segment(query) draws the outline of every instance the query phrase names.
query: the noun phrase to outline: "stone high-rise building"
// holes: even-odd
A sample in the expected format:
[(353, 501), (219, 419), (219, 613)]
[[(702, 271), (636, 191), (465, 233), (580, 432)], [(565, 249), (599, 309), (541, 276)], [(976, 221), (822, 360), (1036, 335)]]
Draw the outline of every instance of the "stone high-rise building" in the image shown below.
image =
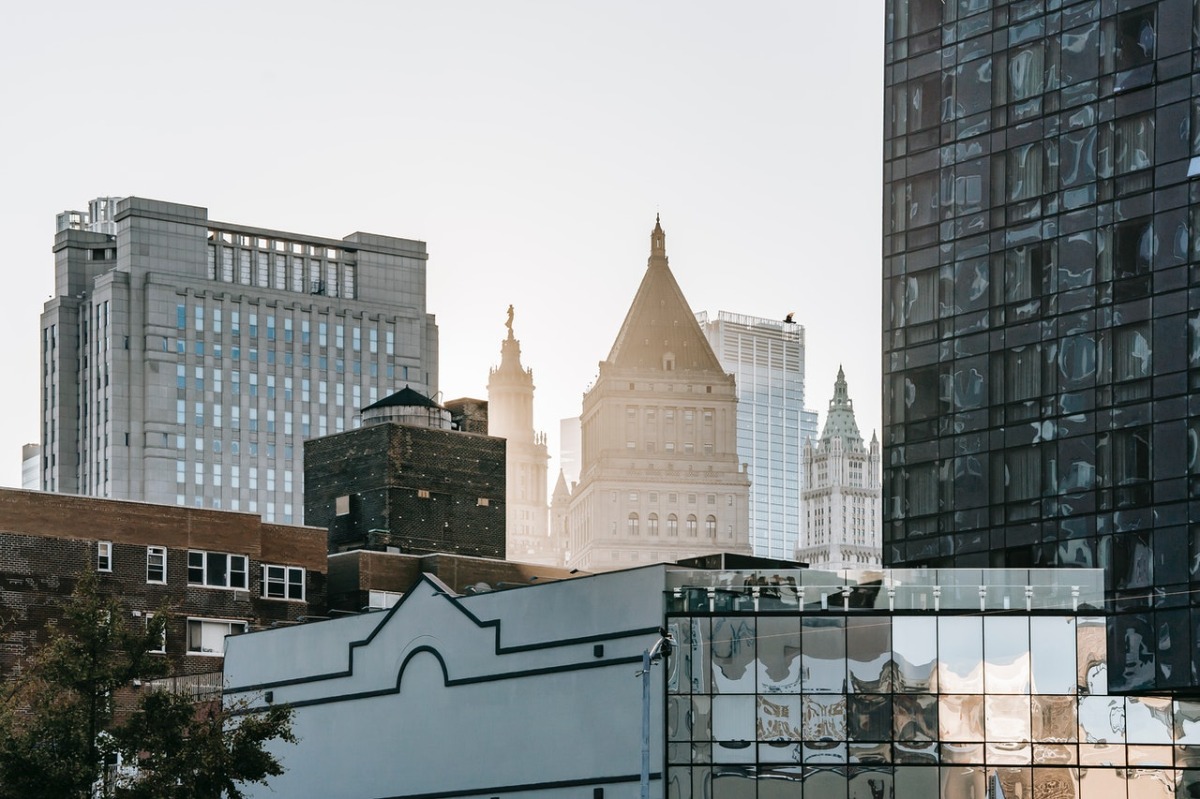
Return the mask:
[(354, 428), (358, 410), (406, 384), (432, 396), (437, 390), (437, 326), (425, 303), (425, 243), (364, 233), (331, 239), (210, 220), (204, 208), (132, 197), (93, 200), (88, 212), (61, 213), (54, 248), (56, 269), (55, 294), (42, 313), (42, 487), (50, 491), (253, 512), (270, 521), (299, 522), (303, 506), (302, 441)]
[(588, 570), (606, 569), (722, 551), (750, 553), (748, 522), (748, 477), (737, 455), (737, 401), (734, 380), (721, 366), (668, 266), (663, 228), (655, 222), (647, 270), (607, 359), (599, 364), (599, 377), (583, 397), (581, 480), (572, 492), (569, 517), (570, 538), (568, 565)]
[(534, 384), (532, 370), (521, 365), (520, 344), (513, 331), (513, 308), (509, 305), (506, 338), (502, 343), (500, 365), (490, 371), (488, 385), (488, 435), (506, 439), (507, 500), (506, 511), (507, 558), (517, 561), (553, 565), (561, 563), (561, 556), (549, 533), (549, 509), (547, 499), (547, 464), (549, 459), (545, 433), (535, 432), (533, 413)]
[(869, 448), (865, 446), (858, 427), (843, 370), (840, 366), (822, 435), (815, 445), (810, 441), (805, 441), (802, 501), (804, 528), (795, 557), (813, 568), (831, 571), (878, 568), (881, 562), (880, 531), (881, 524), (880, 447), (877, 437), (873, 435)]

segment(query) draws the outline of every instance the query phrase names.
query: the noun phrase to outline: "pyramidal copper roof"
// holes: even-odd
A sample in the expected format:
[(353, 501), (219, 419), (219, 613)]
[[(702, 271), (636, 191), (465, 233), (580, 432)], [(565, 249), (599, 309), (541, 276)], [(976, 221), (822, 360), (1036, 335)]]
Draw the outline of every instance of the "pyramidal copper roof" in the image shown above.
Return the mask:
[(725, 373), (701, 329), (669, 267), (665, 249), (665, 234), (657, 217), (656, 224), (651, 234), (651, 251), (645, 274), (607, 359), (609, 365), (623, 369), (641, 369), (661, 371), (710, 371), (721, 375)]
[(820, 440), (826, 442), (836, 438), (842, 438), (843, 446), (848, 450), (862, 449), (863, 443), (856, 421), (852, 401), (849, 397), (848, 388), (843, 369), (839, 364), (839, 370), (835, 384), (834, 396), (830, 401), (825, 425)]

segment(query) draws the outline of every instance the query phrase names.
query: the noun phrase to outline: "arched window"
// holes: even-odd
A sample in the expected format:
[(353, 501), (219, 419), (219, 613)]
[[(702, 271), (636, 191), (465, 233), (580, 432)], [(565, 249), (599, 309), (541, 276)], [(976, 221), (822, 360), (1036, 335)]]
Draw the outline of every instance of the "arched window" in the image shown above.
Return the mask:
[(639, 517), (637, 513), (630, 513), (627, 520), (627, 531), (630, 536), (639, 536)]
[(657, 536), (659, 531), (659, 519), (657, 513), (651, 513), (648, 517), (648, 535), (653, 536)]
[(716, 517), (709, 515), (706, 520), (706, 536), (712, 538), (716, 538), (717, 526)]
[(673, 513), (668, 516), (667, 523), (667, 536), (678, 536), (678, 517)]
[(698, 530), (698, 521), (696, 515), (688, 515), (686, 522), (686, 526), (687, 536), (693, 538), (697, 536)]

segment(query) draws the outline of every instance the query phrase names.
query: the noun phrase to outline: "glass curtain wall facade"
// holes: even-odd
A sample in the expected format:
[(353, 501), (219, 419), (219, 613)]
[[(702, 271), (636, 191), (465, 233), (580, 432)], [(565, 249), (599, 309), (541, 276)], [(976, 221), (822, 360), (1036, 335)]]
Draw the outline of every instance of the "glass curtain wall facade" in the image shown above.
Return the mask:
[(1087, 569), (1055, 586), (1053, 577), (1037, 586), (1038, 576), (990, 572), (873, 575), (874, 580), (843, 588), (832, 573), (826, 586), (812, 584), (821, 573), (797, 573), (751, 587), (737, 574), (723, 587), (684, 587), (668, 593), (668, 624), (678, 642), (667, 668), (666, 795), (671, 799), (780, 798), (861, 799), (927, 798), (1152, 799), (1200, 795), (1200, 701), (1111, 695), (1107, 690), (1106, 619), (1087, 607), (1101, 601), (1101, 574)]
[(1192, 598), (1200, 580), (1200, 408), (1190, 393), (1200, 382), (1200, 184), (1200, 126), (1198, 120), (1200, 17), (1194, 0), (1139, 2), (1036, 0), (887, 0), (883, 258), (885, 566), (1103, 567), (1115, 615), (1110, 630), (1113, 690), (1183, 689), (1195, 683), (1200, 607)]
[(737, 379), (737, 451), (739, 459), (749, 466), (751, 480), (749, 513), (751, 543), (755, 556), (791, 560), (795, 555), (801, 523), (800, 505), (804, 442), (815, 440), (818, 433), (818, 414), (804, 409), (805, 367), (805, 329), (799, 324), (720, 311), (714, 320), (704, 311), (695, 316), (723, 368)]

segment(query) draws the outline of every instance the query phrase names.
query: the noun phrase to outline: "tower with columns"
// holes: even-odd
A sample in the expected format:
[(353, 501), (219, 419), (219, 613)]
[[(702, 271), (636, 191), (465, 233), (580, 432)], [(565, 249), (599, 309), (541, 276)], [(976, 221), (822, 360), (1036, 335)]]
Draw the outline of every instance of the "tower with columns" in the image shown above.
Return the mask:
[(804, 451), (802, 505), (803, 527), (796, 555), (797, 559), (806, 562), (813, 568), (827, 570), (875, 568), (881, 565), (881, 515), (880, 446), (877, 436), (873, 435), (868, 449), (859, 432), (843, 369), (839, 367), (833, 397), (830, 401), (824, 429), (816, 445), (806, 441)]
[(547, 483), (548, 454), (545, 433), (534, 431), (533, 398), (535, 388), (531, 369), (522, 367), (520, 345), (513, 332), (514, 309), (510, 304), (506, 323), (507, 335), (502, 343), (500, 365), (490, 371), (488, 385), (488, 435), (507, 439), (506, 470), (507, 489), (506, 522), (507, 535), (506, 552), (510, 560), (557, 565), (561, 562), (561, 551), (549, 538)]

